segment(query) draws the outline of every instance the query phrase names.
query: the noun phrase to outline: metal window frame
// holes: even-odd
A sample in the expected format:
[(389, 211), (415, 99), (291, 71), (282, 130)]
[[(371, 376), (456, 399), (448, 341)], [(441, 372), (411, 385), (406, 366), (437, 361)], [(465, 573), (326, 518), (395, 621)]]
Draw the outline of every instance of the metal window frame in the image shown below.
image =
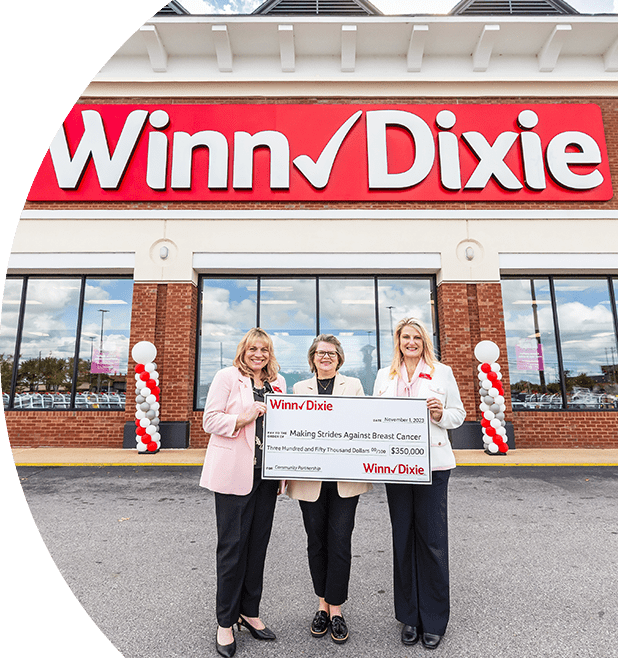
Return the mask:
[(614, 282), (618, 283), (618, 276), (610, 275), (579, 274), (575, 275), (563, 274), (558, 275), (546, 274), (531, 275), (503, 274), (500, 280), (526, 280), (531, 281), (544, 279), (548, 281), (549, 286), (557, 354), (560, 387), (562, 398), (562, 404), (561, 408), (540, 410), (532, 409), (518, 409), (516, 413), (540, 413), (556, 412), (561, 413), (567, 412), (572, 413), (593, 412), (614, 413), (618, 412), (618, 408), (610, 409), (596, 408), (584, 409), (569, 407), (567, 401), (565, 372), (563, 362), (563, 358), (558, 311), (555, 293), (555, 282), (563, 280), (597, 280), (606, 281), (608, 288), (608, 295), (611, 307), (614, 324), (614, 337), (618, 348), (618, 311), (616, 305), (616, 297), (614, 287)]
[(203, 302), (204, 280), (213, 280), (229, 279), (238, 280), (256, 280), (257, 286), (256, 307), (256, 326), (260, 327), (260, 290), (262, 281), (269, 280), (301, 279), (308, 280), (314, 279), (316, 287), (315, 308), (316, 326), (316, 337), (320, 332), (320, 299), (319, 282), (323, 279), (350, 280), (365, 279), (369, 282), (373, 282), (374, 290), (374, 313), (376, 332), (377, 366), (379, 370), (382, 366), (381, 357), (379, 311), (379, 281), (391, 279), (396, 280), (423, 280), (429, 282), (429, 296), (432, 303), (433, 335), (438, 355), (440, 346), (439, 337), (438, 315), (435, 308), (437, 297), (437, 279), (435, 274), (356, 274), (352, 273), (340, 274), (266, 274), (237, 274), (233, 272), (221, 273), (201, 273), (198, 279), (199, 299), (196, 338), (193, 407), (193, 411), (199, 412), (204, 410), (198, 406), (198, 396), (199, 384), (202, 325), (203, 317)]
[[(81, 331), (83, 320), (86, 284), (88, 280), (103, 278), (107, 280), (134, 280), (132, 276), (119, 274), (78, 274), (51, 273), (47, 274), (6, 274), (6, 280), (22, 280), (22, 289), (14, 347), (14, 353), (8, 406), (3, 411), (8, 412), (40, 412), (45, 413), (52, 412), (76, 412), (97, 413), (101, 411), (116, 411), (116, 413), (124, 413), (125, 409), (116, 410), (76, 407), (75, 402), (77, 394), (77, 377), (79, 365), (79, 356), (81, 344)], [(17, 385), (23, 329), (26, 307), (26, 300), (29, 280), (59, 280), (63, 279), (80, 281), (80, 289), (77, 307), (77, 319), (75, 327), (75, 343), (73, 371), (71, 378), (70, 400), (68, 408), (58, 409), (39, 409), (15, 408), (14, 404)]]

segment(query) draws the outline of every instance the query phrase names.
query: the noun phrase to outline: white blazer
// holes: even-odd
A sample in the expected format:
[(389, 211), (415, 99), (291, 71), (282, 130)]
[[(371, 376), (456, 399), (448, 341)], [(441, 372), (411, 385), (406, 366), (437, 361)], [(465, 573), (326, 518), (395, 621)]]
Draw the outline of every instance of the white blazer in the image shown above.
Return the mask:
[[(443, 414), (441, 420), (437, 423), (430, 417), (430, 426), (429, 430), (431, 446), (430, 450), (431, 470), (449, 470), (456, 466), (454, 454), (448, 436), (447, 430), (461, 426), (466, 416), (457, 384), (450, 367), (440, 363), (435, 363), (433, 374), (430, 367), (426, 366), (423, 372), (431, 375), (431, 379), (421, 378), (417, 397), (427, 399), (431, 397), (439, 398), (443, 405)], [(397, 377), (391, 378), (389, 374), (390, 366), (378, 371), (374, 387), (374, 396), (397, 397)]]
[[(317, 501), (321, 491), (321, 481), (288, 481), (287, 494), (290, 498), (311, 502)], [(357, 378), (349, 377), (336, 373), (332, 396), (364, 396), (362, 384)], [(359, 495), (372, 489), (371, 483), (365, 482), (338, 482), (337, 487), (340, 497), (345, 498)], [(298, 382), (293, 387), (293, 394), (318, 395), (318, 389), (317, 380), (315, 376), (310, 379)]]

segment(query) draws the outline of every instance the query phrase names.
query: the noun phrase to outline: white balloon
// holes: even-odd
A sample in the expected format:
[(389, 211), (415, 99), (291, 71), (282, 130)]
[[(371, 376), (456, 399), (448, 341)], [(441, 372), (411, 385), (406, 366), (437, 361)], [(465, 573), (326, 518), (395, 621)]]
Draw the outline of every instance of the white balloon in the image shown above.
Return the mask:
[(482, 402), (481, 404), (480, 402), (479, 408), (483, 413), (489, 410), (489, 406), (484, 402)]
[(483, 415), (486, 420), (491, 421), (494, 419), (495, 419), (495, 414), (490, 410), (488, 410), (484, 412)]
[(506, 406), (503, 401), (503, 403), (500, 404), (500, 411), (503, 412), (506, 410)]
[(137, 382), (141, 381), (140, 374), (141, 373), (136, 373), (135, 375), (135, 379)]
[(502, 380), (503, 376), (501, 372), (498, 371), (497, 374), (497, 378), (498, 380)]
[(146, 402), (151, 405), (155, 402), (156, 402), (156, 396), (152, 394), (148, 396), (147, 395)]
[(489, 391), (493, 386), (492, 382), (488, 379), (487, 379), (481, 382), (481, 384), (482, 388)]
[(499, 419), (495, 418), (490, 421), (490, 424), (493, 428), (497, 429), (497, 428), (501, 427), (501, 423)]
[(483, 363), (487, 363), (491, 364), (497, 360), (500, 354), (500, 351), (497, 345), (493, 341), (485, 340), (478, 343), (474, 349), (474, 354), (477, 360)]
[(478, 370), (481, 371), (482, 365), (483, 364), (479, 364), (477, 367)]
[(152, 435), (156, 433), (156, 428), (155, 426), (150, 424), (146, 428), (146, 433), (152, 436)]
[(494, 399), (501, 394), (499, 392), (495, 387), (491, 387), (488, 391), (488, 395), (494, 398)]
[(140, 420), (144, 418), (145, 418), (145, 412), (144, 412), (140, 410), (138, 411), (136, 411), (135, 416), (136, 419)]
[(161, 438), (161, 436), (159, 432), (155, 432), (152, 436), (152, 440), (155, 441), (160, 442)]
[(487, 373), (481, 371), (478, 373), (478, 377), (481, 382), (487, 380), (488, 378)]
[(151, 376), (151, 378), (158, 381), (158, 380), (160, 376), (157, 370), (154, 370), (150, 372)]
[(491, 366), (492, 371), (496, 372), (500, 372), (501, 368), (499, 364), (497, 363), (492, 363)]
[(132, 349), (131, 354), (135, 362), (142, 364), (146, 364), (153, 361), (157, 353), (156, 347), (151, 342), (145, 341), (137, 342)]
[(151, 393), (151, 392), (150, 388), (146, 387), (145, 387), (140, 390), (140, 395), (145, 398), (147, 398)]
[(140, 419), (140, 426), (146, 428), (150, 425), (150, 420), (144, 417), (145, 418)]
[(146, 444), (139, 441), (136, 447), (139, 452), (144, 452), (147, 450), (147, 446)]
[(493, 454), (497, 453), (498, 451), (498, 447), (495, 443), (491, 442), (487, 447), (488, 450)]
[(145, 370), (150, 373), (154, 372), (156, 368), (155, 364), (151, 362), (146, 364), (145, 365)]
[(497, 395), (495, 398), (495, 403), (500, 405), (504, 404), (505, 399), (504, 396), (500, 395)]
[(156, 410), (158, 410), (160, 407), (160, 403), (158, 402), (153, 402), (155, 403), (151, 404), (151, 409)]
[(503, 426), (501, 426), (497, 428), (497, 434), (499, 434), (504, 437), (505, 437), (504, 439), (506, 442), (506, 434), (507, 432), (505, 427)]

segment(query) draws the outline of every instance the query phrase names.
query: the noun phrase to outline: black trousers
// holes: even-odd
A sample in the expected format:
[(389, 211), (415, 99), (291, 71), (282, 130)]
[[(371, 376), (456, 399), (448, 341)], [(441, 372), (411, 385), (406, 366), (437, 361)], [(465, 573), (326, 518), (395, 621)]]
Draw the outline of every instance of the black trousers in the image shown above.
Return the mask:
[(215, 506), (218, 541), (216, 558), (217, 572), (216, 611), (218, 624), (223, 627), (229, 627), (238, 621), (240, 614), (250, 617), (258, 617), (263, 586), (264, 564), (272, 527), (277, 496), (278, 481), (261, 479), (260, 472), (256, 468), (252, 491), (245, 496), (215, 493)]
[(307, 547), (309, 566), (315, 593), (332, 605), (342, 605), (347, 599), (351, 565), (351, 539), (359, 496), (344, 498), (339, 496), (336, 482), (322, 482), (319, 499), (315, 502), (299, 501), (307, 536)]
[(394, 564), (394, 593), (395, 615), (400, 622), (421, 628), (422, 632), (444, 635), (448, 622), (450, 610), (449, 585), (447, 495), (450, 470), (432, 472), (432, 485), (408, 484), (386, 484), (386, 489), (392, 528)]

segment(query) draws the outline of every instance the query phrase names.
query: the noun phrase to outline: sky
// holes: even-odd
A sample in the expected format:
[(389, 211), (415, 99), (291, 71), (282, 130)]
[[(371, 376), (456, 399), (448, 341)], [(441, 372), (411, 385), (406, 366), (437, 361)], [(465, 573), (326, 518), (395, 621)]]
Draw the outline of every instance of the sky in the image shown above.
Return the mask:
[[(460, 0), (369, 0), (385, 14), (447, 14)], [(266, 0), (178, 0), (190, 13), (220, 14), (248, 14)], [(582, 13), (618, 13), (618, 0), (566, 0), (573, 8)]]

